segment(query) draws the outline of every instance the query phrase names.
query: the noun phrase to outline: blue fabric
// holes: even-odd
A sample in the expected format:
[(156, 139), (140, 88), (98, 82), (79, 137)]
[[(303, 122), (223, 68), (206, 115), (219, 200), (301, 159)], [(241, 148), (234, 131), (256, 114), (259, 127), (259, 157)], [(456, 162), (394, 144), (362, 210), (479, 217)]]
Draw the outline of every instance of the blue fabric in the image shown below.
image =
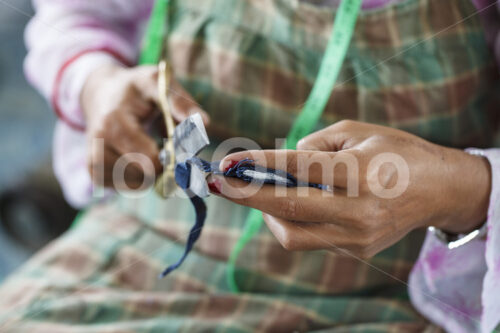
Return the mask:
[(173, 264), (168, 267), (159, 275), (161, 279), (177, 268), (182, 264), (200, 236), (203, 228), (207, 213), (206, 206), (202, 198), (195, 195), (189, 191), (191, 168), (191, 164), (187, 163), (181, 163), (176, 166), (175, 173), (175, 179), (177, 184), (186, 192), (192, 203), (196, 213), (196, 218), (195, 223), (190, 231), (183, 256), (179, 259), (177, 263)]
[[(257, 184), (265, 184), (290, 187), (311, 187), (326, 190), (326, 185), (310, 183), (298, 181), (294, 176), (284, 171), (266, 168), (253, 164), (254, 161), (249, 159), (242, 160), (235, 165), (224, 172), (219, 171), (220, 162), (209, 163), (196, 157), (189, 159), (189, 162), (195, 165), (205, 172), (217, 175), (222, 175), (226, 177), (236, 178), (248, 182), (253, 182)], [(252, 176), (247, 175), (245, 171), (254, 171), (255, 173), (260, 175), (259, 180)], [(279, 176), (280, 178), (273, 177), (275, 175)]]
[(194, 165), (204, 172), (227, 177), (236, 178), (248, 182), (252, 182), (258, 184), (266, 184), (278, 186), (295, 187), (304, 187), (306, 186), (325, 190), (326, 186), (320, 184), (316, 184), (298, 181), (294, 176), (284, 171), (266, 168), (254, 165), (252, 160), (246, 159), (239, 162), (234, 166), (223, 172), (219, 170), (220, 162), (216, 162), (210, 163), (199, 158), (194, 157), (176, 165), (175, 174), (175, 178), (177, 185), (185, 191), (192, 203), (196, 213), (196, 218), (195, 223), (190, 231), (183, 256), (176, 263), (171, 265), (160, 274), (160, 278), (164, 277), (174, 270), (178, 268), (184, 261), (200, 236), (203, 228), (207, 213), (206, 206), (202, 198), (197, 196), (189, 190), (191, 169)]

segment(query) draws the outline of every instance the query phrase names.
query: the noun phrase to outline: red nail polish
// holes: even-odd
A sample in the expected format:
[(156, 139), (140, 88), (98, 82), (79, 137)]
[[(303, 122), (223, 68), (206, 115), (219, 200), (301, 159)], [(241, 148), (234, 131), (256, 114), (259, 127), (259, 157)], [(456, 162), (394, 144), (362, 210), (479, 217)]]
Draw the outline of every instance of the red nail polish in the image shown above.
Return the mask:
[(230, 169), (237, 165), (240, 162), (235, 160), (233, 160), (228, 161), (230, 162), (228, 166), (225, 167), (224, 172), (226, 172)]
[(221, 194), (221, 182), (217, 179), (212, 182), (208, 183), (209, 190), (213, 193), (216, 194)]

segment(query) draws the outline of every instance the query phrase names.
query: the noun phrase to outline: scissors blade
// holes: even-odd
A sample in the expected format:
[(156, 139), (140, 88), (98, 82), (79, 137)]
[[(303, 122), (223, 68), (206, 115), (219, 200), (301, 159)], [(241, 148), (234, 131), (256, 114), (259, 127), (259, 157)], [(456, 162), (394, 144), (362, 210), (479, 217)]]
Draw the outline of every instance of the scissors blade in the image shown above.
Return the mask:
[[(210, 144), (210, 143), (202, 118), (200, 114), (193, 114), (182, 122), (175, 128), (173, 137), (176, 163), (183, 163), (187, 160), (195, 156)], [(198, 196), (203, 198), (209, 196), (209, 192), (204, 173), (196, 167), (191, 169), (190, 183), (189, 190)]]
[(176, 158), (176, 162), (183, 162), (188, 159), (197, 155), (202, 150), (209, 145), (210, 142), (200, 114), (194, 114), (187, 118), (176, 127), (174, 131), (174, 146)]

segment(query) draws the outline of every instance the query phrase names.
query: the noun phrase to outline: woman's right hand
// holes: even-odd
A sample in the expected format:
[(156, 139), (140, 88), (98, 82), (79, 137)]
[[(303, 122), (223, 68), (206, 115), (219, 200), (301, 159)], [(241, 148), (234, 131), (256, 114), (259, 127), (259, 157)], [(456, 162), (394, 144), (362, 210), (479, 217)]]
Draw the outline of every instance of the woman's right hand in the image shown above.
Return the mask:
[[(92, 180), (97, 185), (119, 189), (137, 189), (147, 183), (152, 184), (156, 175), (160, 173), (162, 168), (159, 158), (159, 149), (155, 140), (146, 133), (145, 124), (159, 113), (157, 80), (158, 72), (156, 66), (141, 66), (133, 68), (127, 68), (114, 65), (99, 68), (90, 75), (85, 84), (81, 96), (81, 105), (86, 118), (89, 155), (87, 161)], [(172, 82), (169, 96), (172, 104), (172, 115), (178, 123), (194, 113), (201, 113), (206, 124), (209, 120), (208, 115), (199, 107), (191, 96), (176, 82)], [(127, 163), (123, 177), (113, 177), (113, 171), (116, 163), (122, 156)], [(142, 164), (144, 166), (149, 165), (148, 169), (137, 164), (137, 156), (150, 161)]]

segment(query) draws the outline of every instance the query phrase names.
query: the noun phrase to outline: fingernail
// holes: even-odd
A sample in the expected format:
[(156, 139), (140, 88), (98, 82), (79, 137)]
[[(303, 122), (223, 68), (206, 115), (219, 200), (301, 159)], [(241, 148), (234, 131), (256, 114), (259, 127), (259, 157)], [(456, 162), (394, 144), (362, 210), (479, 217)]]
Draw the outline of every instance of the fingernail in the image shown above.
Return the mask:
[(223, 172), (227, 172), (227, 171), (235, 166), (240, 162), (236, 160), (227, 160), (225, 161), (224, 161), (220, 168)]
[(208, 183), (209, 191), (215, 194), (221, 194), (221, 189), (222, 185), (220, 181), (221, 180), (215, 179), (214, 180)]

